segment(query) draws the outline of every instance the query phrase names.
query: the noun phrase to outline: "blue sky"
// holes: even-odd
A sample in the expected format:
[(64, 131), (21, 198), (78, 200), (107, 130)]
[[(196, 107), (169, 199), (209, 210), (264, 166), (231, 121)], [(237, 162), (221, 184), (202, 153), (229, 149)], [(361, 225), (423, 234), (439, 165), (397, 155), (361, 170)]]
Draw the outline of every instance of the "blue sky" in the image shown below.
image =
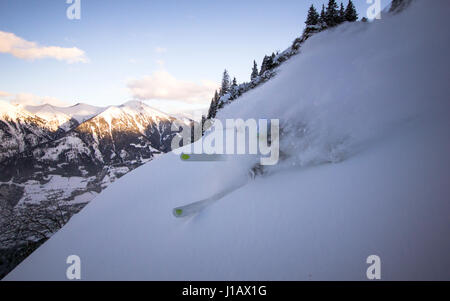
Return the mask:
[[(71, 104), (82, 102), (100, 106), (119, 104), (136, 97), (136, 91), (129, 88), (132, 82), (136, 89), (148, 84), (150, 88), (168, 83), (168, 91), (150, 92), (141, 97), (158, 99), (150, 103), (156, 106), (167, 104), (171, 107), (182, 105), (181, 100), (192, 108), (207, 103), (212, 96), (208, 93), (220, 80), (223, 69), (227, 68), (232, 76), (236, 76), (239, 82), (248, 81), (254, 58), (259, 65), (264, 55), (277, 50), (284, 50), (302, 31), (308, 8), (313, 2), (317, 8), (326, 1), (297, 0), (291, 1), (243, 0), (239, 1), (195, 0), (160, 0), (81, 0), (81, 20), (68, 20), (66, 10), (70, 5), (64, 0), (0, 0), (0, 32), (9, 33), (28, 42), (35, 42), (37, 47), (76, 48), (84, 53), (82, 61), (71, 62), (67, 59), (59, 60), (52, 57), (44, 58), (22, 58), (1, 51), (0, 38), (0, 92), (0, 97), (11, 99), (20, 93), (52, 98)], [(365, 0), (354, 0), (360, 17), (364, 16), (368, 5)], [(179, 98), (178, 102), (174, 102), (169, 98)], [(383, 0), (383, 8), (389, 0)]]

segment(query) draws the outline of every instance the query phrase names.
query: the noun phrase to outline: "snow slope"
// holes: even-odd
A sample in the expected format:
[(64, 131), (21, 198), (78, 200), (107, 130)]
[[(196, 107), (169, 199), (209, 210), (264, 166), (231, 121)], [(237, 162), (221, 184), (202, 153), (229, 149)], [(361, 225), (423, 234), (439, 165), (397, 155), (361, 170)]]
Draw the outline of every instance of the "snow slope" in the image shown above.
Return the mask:
[(65, 280), (66, 258), (73, 253), (81, 257), (83, 280), (366, 280), (367, 256), (374, 254), (381, 257), (383, 280), (450, 280), (450, 189), (448, 182), (450, 175), (449, 95), (450, 37), (444, 29), (448, 27), (449, 1), (434, 1), (434, 6), (427, 5), (427, 1), (416, 1), (412, 7), (401, 14), (370, 24), (347, 24), (312, 37), (302, 47), (301, 53), (282, 65), (277, 76), (262, 86), (246, 94), (220, 112), (218, 118), (279, 118), (284, 130), (280, 147), (287, 157), (277, 166), (268, 168), (266, 176), (260, 177), (215, 203), (196, 216), (188, 219), (177, 219), (172, 216), (172, 208), (205, 198), (247, 180), (248, 170), (258, 159), (236, 157), (226, 162), (183, 162), (174, 154), (164, 155), (120, 179), (101, 194), (63, 228), (4, 279), (9, 280)]

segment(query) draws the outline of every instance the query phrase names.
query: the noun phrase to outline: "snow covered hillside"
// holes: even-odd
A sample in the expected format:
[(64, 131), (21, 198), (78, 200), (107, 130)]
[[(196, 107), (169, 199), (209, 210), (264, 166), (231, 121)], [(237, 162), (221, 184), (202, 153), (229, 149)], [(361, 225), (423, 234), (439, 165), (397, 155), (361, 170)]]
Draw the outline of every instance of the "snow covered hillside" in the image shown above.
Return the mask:
[(45, 119), (43, 119), (23, 109), (21, 106), (13, 105), (7, 102), (0, 101), (0, 138), (1, 142), (0, 147), (0, 161), (10, 158), (24, 151), (41, 143), (53, 140), (57, 137), (57, 133), (53, 132), (52, 126), (47, 124)]
[[(173, 153), (166, 154), (126, 175), (105, 190), (50, 239), (7, 276), (4, 280), (66, 280), (67, 256), (77, 255), (81, 258), (82, 280), (366, 280), (367, 256), (376, 254), (381, 258), (382, 280), (450, 280), (450, 187), (447, 182), (450, 177), (450, 85), (450, 37), (446, 30), (449, 26), (450, 3), (444, 0), (431, 2), (422, 0), (395, 16), (383, 15), (383, 19), (372, 23), (351, 23), (314, 35), (303, 44), (299, 53), (280, 66), (276, 77), (239, 98), (219, 111), (217, 118), (278, 118), (282, 127), (281, 148), (285, 158), (276, 166), (267, 167), (263, 176), (248, 181), (248, 171), (258, 159), (236, 156), (225, 162), (185, 162)], [(246, 185), (226, 196), (192, 218), (178, 219), (173, 217), (172, 208), (203, 199), (247, 181)]]

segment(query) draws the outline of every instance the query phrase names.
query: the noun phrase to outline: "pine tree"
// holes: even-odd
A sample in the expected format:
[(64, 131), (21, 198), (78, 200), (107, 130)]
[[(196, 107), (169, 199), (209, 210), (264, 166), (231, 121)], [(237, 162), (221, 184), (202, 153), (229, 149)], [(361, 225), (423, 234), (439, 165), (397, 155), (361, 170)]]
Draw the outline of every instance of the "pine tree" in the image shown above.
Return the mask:
[(346, 21), (345, 18), (345, 9), (343, 4), (341, 1), (340, 7), (340, 11), (339, 9), (338, 15), (339, 23), (342, 23)]
[(220, 96), (217, 90), (215, 92), (214, 99), (217, 104), (220, 98)]
[(211, 119), (214, 118), (213, 114), (215, 105), (214, 100), (213, 98), (211, 101), (211, 103), (208, 111), (207, 118), (207, 119)]
[(210, 107), (209, 109), (207, 118), (210, 119), (215, 118), (215, 117), (217, 113), (218, 106), (220, 98), (220, 96), (217, 90), (216, 89), (214, 97), (212, 98)]
[(260, 76), (264, 74), (267, 70), (270, 70), (274, 68), (275, 67), (274, 60), (276, 56), (273, 52), (271, 56), (265, 56), (262, 63), (260, 72)]
[(319, 17), (319, 23), (325, 23), (326, 16), (325, 13), (325, 7), (323, 4), (322, 7), (321, 13)]
[(225, 69), (223, 74), (222, 83), (221, 85), (220, 96), (222, 96), (228, 93), (230, 89), (230, 78), (227, 70)]
[(307, 19), (305, 23), (307, 26), (316, 25), (318, 24), (319, 20), (319, 15), (314, 6), (315, 5), (311, 5), (310, 10), (309, 8)]
[(237, 87), (237, 81), (235, 77), (234, 77), (232, 82), (231, 89), (233, 92)]
[(254, 63), (251, 75), (251, 80), (254, 80), (258, 75), (258, 69), (256, 61), (254, 61)]
[(345, 11), (345, 21), (354, 22), (358, 20), (358, 15), (354, 5), (352, 1), (350, 0), (349, 1), (347, 7)]
[(237, 96), (238, 98), (238, 86), (236, 78), (234, 76), (230, 89), (230, 100), (235, 99)]
[(328, 26), (332, 27), (337, 25), (339, 20), (338, 11), (338, 6), (335, 0), (329, 0), (329, 1), (325, 16), (325, 20)]
[(263, 60), (262, 64), (261, 65), (260, 74), (259, 74), (260, 76), (263, 75), (266, 70), (268, 70), (268, 63), (269, 57), (266, 55)]
[(202, 115), (201, 123), (202, 135), (203, 136), (205, 132), (206, 128), (205, 130), (205, 124), (207, 119), (206, 116)]

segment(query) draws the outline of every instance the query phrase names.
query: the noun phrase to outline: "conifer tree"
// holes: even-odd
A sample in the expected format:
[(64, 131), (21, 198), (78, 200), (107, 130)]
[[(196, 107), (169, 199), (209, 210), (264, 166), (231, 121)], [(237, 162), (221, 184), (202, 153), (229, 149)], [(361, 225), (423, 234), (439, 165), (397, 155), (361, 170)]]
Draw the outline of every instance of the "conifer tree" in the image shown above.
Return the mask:
[(205, 124), (207, 119), (205, 115), (202, 115), (201, 123), (202, 135), (203, 136), (205, 132)]
[(217, 101), (217, 104), (220, 98), (220, 96), (217, 90), (215, 92), (214, 99), (216, 103)]
[(208, 111), (207, 118), (208, 119), (210, 119), (214, 118), (213, 113), (215, 109), (214, 106), (215, 108), (214, 97), (211, 101), (211, 103)]
[(259, 74), (260, 76), (263, 75), (266, 70), (268, 70), (268, 63), (269, 57), (266, 55), (263, 60), (262, 64), (261, 65), (260, 74)]
[(237, 82), (236, 77), (234, 77), (232, 82), (231, 89), (233, 92), (237, 87)]
[(230, 89), (231, 84), (230, 83), (230, 77), (227, 70), (225, 68), (223, 75), (221, 87), (220, 94), (220, 96), (222, 96), (228, 93)]
[(341, 1), (340, 7), (340, 11), (339, 9), (338, 15), (339, 23), (342, 23), (346, 21), (345, 16), (345, 9), (343, 4)]
[(311, 5), (310, 10), (309, 8), (307, 19), (305, 23), (307, 26), (316, 25), (318, 24), (319, 20), (319, 15), (317, 11), (314, 6), (315, 5)]
[(260, 76), (264, 74), (267, 70), (270, 70), (274, 68), (275, 67), (275, 63), (274, 63), (276, 55), (275, 53), (271, 53), (273, 54), (271, 56), (267, 56), (267, 55), (264, 57), (262, 65), (261, 64)]
[(349, 1), (347, 7), (345, 11), (345, 21), (352, 22), (354, 22), (358, 20), (358, 15), (354, 5), (352, 1), (350, 0)]
[(209, 109), (207, 118), (210, 119), (215, 118), (215, 117), (217, 113), (218, 106), (220, 98), (220, 96), (217, 90), (216, 89), (214, 97), (212, 98), (210, 107)]
[(329, 0), (327, 9), (325, 15), (325, 20), (328, 26), (332, 27), (337, 25), (339, 20), (338, 11), (338, 6), (335, 0)]
[(326, 6), (322, 5), (322, 9), (319, 17), (319, 23), (325, 23), (325, 17), (326, 19), (325, 12), (325, 7)]
[(258, 69), (256, 61), (254, 61), (254, 63), (251, 75), (251, 80), (253, 80), (257, 77), (259, 72), (258, 73)]

